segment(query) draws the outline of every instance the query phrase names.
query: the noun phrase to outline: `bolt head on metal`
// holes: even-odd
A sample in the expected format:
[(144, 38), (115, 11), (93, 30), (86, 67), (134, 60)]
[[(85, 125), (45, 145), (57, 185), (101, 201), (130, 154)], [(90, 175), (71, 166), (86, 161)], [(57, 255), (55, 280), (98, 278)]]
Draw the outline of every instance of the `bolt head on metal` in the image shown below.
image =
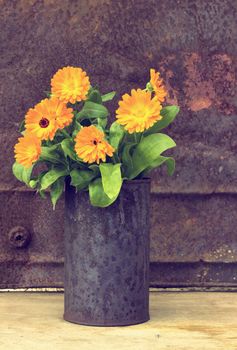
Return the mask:
[(31, 234), (25, 227), (19, 226), (14, 226), (10, 231), (8, 235), (9, 239), (10, 246), (13, 248), (24, 248), (28, 246), (31, 240)]

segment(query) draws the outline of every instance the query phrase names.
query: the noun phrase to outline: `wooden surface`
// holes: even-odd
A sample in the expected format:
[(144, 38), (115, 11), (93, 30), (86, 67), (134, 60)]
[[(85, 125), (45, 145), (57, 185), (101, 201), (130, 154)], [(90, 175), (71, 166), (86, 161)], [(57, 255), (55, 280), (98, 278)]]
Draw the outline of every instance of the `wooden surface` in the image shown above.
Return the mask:
[(151, 292), (150, 302), (151, 306), (151, 320), (147, 323), (135, 326), (110, 328), (80, 326), (66, 322), (62, 319), (63, 307), (63, 293), (11, 293), (0, 293), (0, 350), (52, 350), (134, 350), (233, 350), (237, 350), (237, 293), (185, 293), (163, 292)]

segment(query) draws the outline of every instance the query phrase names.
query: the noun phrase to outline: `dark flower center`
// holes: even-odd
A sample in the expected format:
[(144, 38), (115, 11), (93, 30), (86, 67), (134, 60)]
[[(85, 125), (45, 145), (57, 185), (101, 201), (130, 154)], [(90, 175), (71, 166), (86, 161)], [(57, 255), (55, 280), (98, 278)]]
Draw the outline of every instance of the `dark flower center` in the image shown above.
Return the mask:
[(94, 146), (95, 144), (95, 146), (101, 143), (101, 140), (94, 139), (92, 142)]
[(39, 126), (42, 128), (47, 128), (49, 124), (49, 121), (46, 117), (42, 117), (40, 121), (39, 122)]

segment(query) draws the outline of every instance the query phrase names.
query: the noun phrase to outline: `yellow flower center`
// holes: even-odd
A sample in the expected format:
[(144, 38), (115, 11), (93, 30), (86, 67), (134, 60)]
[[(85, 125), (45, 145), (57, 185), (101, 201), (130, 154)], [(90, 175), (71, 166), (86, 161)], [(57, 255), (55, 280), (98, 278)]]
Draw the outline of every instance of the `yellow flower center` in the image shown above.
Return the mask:
[(145, 110), (144, 106), (138, 106), (138, 108), (133, 111), (135, 112), (133, 112), (135, 117), (140, 118), (138, 119), (143, 119), (146, 113), (146, 108)]
[(49, 125), (49, 121), (46, 117), (42, 117), (40, 121), (39, 122), (39, 126), (42, 128), (47, 128)]

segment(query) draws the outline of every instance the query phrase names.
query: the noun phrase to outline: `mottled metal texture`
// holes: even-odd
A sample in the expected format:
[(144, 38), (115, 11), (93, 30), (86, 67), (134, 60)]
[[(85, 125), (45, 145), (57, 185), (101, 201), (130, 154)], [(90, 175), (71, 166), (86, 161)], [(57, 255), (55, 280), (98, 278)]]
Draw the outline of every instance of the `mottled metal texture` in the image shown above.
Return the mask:
[[(236, 219), (237, 205), (236, 196), (231, 194), (199, 195), (174, 195), (170, 201), (170, 195), (152, 194), (151, 199), (151, 282), (153, 286), (179, 285), (182, 281), (182, 285), (190, 286), (200, 284), (205, 285), (232, 286), (237, 284), (237, 275), (236, 252), (237, 248), (236, 235)], [(0, 260), (0, 288), (28, 287), (63, 286), (63, 201), (59, 202), (59, 206), (54, 213), (51, 207), (50, 201), (41, 199), (32, 192), (16, 192), (11, 195), (7, 192), (0, 195), (0, 201), (4, 203), (8, 200), (12, 207), (17, 207), (17, 203), (21, 203), (17, 210), (8, 213), (8, 207), (1, 211)], [(27, 248), (21, 249), (13, 248), (9, 241), (9, 231), (18, 224), (25, 227), (33, 235)], [(8, 220), (4, 220), (6, 216)]]
[(150, 264), (150, 286), (166, 288), (168, 287), (175, 288), (187, 287), (188, 288), (196, 287), (205, 288), (217, 287), (225, 289), (224, 287), (233, 288), (237, 292), (237, 263), (230, 263), (190, 262), (180, 262), (182, 263), (174, 262), (158, 262)]
[[(121, 94), (139, 86), (145, 86), (149, 68), (153, 67), (160, 70), (169, 93), (167, 103), (178, 103), (182, 108), (176, 122), (166, 130), (177, 142), (175, 153), (177, 168), (174, 177), (168, 178), (162, 168), (152, 173), (152, 208), (151, 237), (152, 285), (178, 284), (195, 285), (237, 285), (233, 266), (237, 263), (237, 220), (236, 216), (237, 202), (237, 96), (236, 77), (237, 55), (237, 2), (232, 0), (192, 0), (188, 1), (164, 0), (82, 0), (78, 1), (32, 0), (2, 1), (0, 17), (1, 35), (1, 57), (0, 76), (1, 80), (0, 133), (0, 213), (1, 217), (0, 248), (0, 283), (2, 287), (41, 286), (62, 286), (63, 238), (62, 222), (63, 202), (54, 213), (48, 201), (42, 202), (11, 176), (11, 165), (13, 161), (13, 147), (18, 135), (15, 129), (27, 110), (45, 96), (43, 91), (48, 90), (50, 78), (58, 68), (67, 65), (81, 65), (90, 75), (93, 84), (101, 86), (103, 93), (115, 89), (120, 92), (114, 102), (108, 105), (113, 111)], [(20, 225), (30, 231), (32, 235), (28, 247), (15, 249), (8, 241), (10, 229)], [(208, 274), (205, 270), (203, 266), (208, 266)]]
[[(63, 202), (59, 203), (57, 211), (53, 211), (49, 199), (45, 201), (31, 191), (25, 192), (16, 191), (8, 192), (0, 192), (0, 202), (5, 205), (1, 206), (0, 217), (0, 288), (12, 288), (32, 286), (62, 286), (63, 276), (63, 218), (60, 213), (63, 211)], [(16, 242), (12, 241), (13, 234), (15, 236), (17, 231), (23, 238), (22, 231), (18, 230), (23, 227), (30, 237), (30, 239), (26, 245), (19, 246), (18, 239)]]
[(117, 201), (112, 205), (106, 208), (93, 208), (90, 203), (87, 192), (76, 193), (75, 188), (68, 186), (65, 195), (65, 281), (64, 286), (65, 306), (64, 319), (72, 322), (89, 325), (110, 326), (130, 325), (146, 322), (149, 318), (149, 232), (150, 180), (136, 180), (124, 182), (123, 188)]

